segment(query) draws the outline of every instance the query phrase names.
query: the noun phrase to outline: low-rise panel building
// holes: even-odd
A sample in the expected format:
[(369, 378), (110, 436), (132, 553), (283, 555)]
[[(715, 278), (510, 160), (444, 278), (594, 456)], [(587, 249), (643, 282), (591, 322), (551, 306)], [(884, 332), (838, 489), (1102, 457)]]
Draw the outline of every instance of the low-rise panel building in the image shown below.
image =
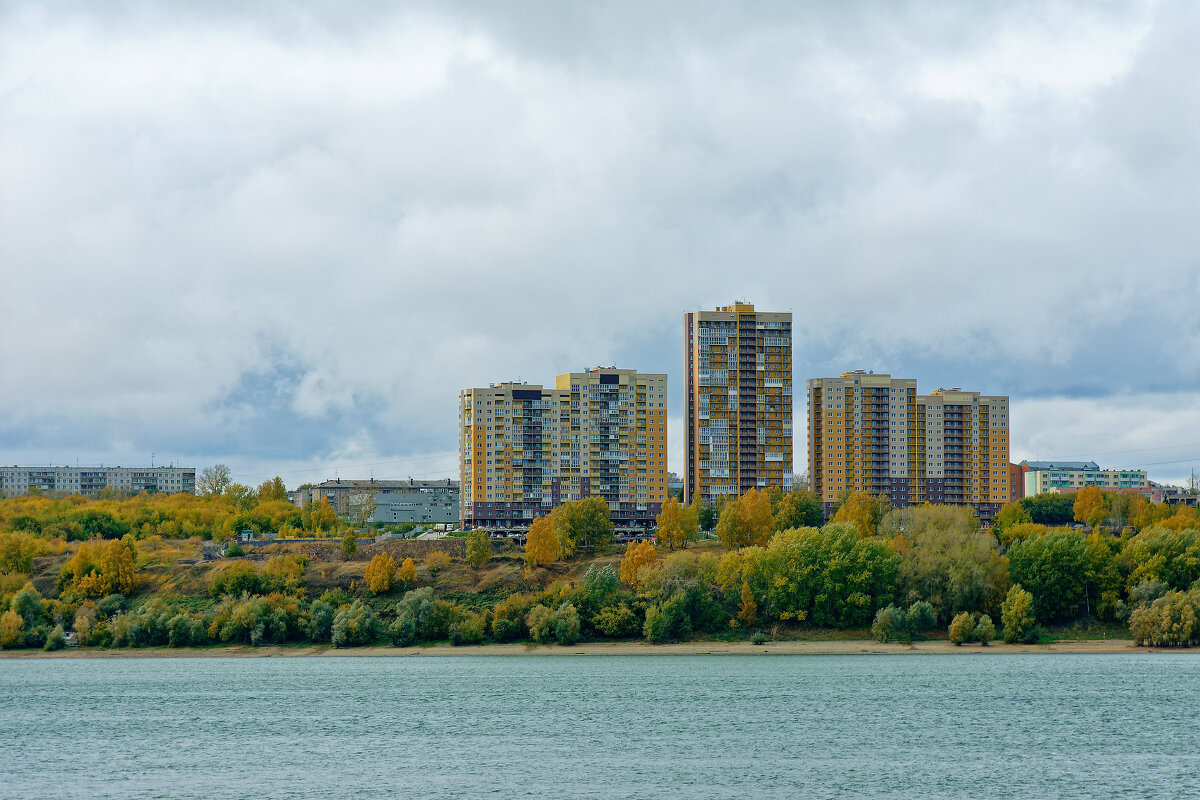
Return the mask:
[(1022, 461), (1020, 465), (1024, 479), (1024, 495), (1029, 496), (1045, 492), (1072, 492), (1089, 485), (1112, 491), (1135, 489), (1144, 489), (1149, 486), (1145, 470), (1118, 470), (1102, 469), (1097, 463), (1089, 461)]
[(31, 490), (95, 496), (108, 487), (123, 493), (195, 493), (196, 469), (192, 467), (156, 466), (134, 468), (94, 466), (73, 467), (39, 466), (0, 467), (0, 493), (9, 496), (19, 496)]
[(365, 496), (374, 499), (376, 509), (370, 521), (388, 524), (411, 522), (419, 524), (439, 524), (457, 522), (460, 500), (459, 483), (448, 478), (439, 480), (345, 480), (341, 479), (329, 480), (315, 486), (291, 493), (293, 503), (300, 507), (326, 499), (337, 513), (345, 516)]

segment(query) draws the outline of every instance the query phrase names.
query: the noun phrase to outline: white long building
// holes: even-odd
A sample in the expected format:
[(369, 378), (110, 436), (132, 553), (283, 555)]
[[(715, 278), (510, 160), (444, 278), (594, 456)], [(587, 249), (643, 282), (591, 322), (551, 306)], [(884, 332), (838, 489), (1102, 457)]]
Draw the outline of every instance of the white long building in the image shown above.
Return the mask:
[(0, 466), (0, 492), (9, 497), (27, 494), (31, 489), (46, 492), (60, 492), (68, 494), (93, 495), (108, 487), (120, 492), (136, 494), (141, 492), (180, 493), (194, 494), (196, 486), (196, 471), (194, 467), (159, 466), (155, 467), (121, 467), (85, 466), (81, 467), (35, 466)]

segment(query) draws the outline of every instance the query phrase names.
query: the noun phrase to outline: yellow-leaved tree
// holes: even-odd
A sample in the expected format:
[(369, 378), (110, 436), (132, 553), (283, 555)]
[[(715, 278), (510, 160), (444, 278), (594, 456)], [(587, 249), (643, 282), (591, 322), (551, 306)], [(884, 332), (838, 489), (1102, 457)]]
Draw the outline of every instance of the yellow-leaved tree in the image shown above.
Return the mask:
[(682, 546), (686, 543), (683, 524), (683, 510), (679, 502), (675, 497), (671, 496), (663, 503), (661, 513), (657, 515), (657, 526), (656, 539), (660, 546), (664, 545), (673, 551), (676, 546)]
[(643, 566), (654, 563), (658, 560), (657, 552), (653, 544), (648, 540), (631, 544), (627, 546), (625, 555), (620, 565), (619, 576), (621, 581), (630, 585), (636, 585), (638, 581), (638, 574)]
[(748, 581), (743, 581), (740, 596), (738, 618), (744, 625), (748, 627), (753, 625), (757, 618), (757, 605), (750, 587)]
[(414, 560), (410, 557), (406, 557), (400, 567), (397, 574), (397, 579), (408, 588), (416, 583), (416, 569)]
[(526, 536), (525, 555), (526, 564), (530, 567), (542, 566), (555, 562), (559, 551), (559, 541), (555, 529), (554, 524), (549, 516), (542, 516), (534, 519)]
[(378, 553), (372, 558), (365, 571), (364, 576), (367, 582), (369, 591), (376, 595), (385, 593), (391, 590), (396, 573), (396, 565), (389, 553)]
[(774, 522), (770, 499), (767, 493), (754, 488), (744, 493), (738, 501), (741, 511), (741, 517), (747, 544), (752, 545), (763, 546), (767, 544), (774, 532)]

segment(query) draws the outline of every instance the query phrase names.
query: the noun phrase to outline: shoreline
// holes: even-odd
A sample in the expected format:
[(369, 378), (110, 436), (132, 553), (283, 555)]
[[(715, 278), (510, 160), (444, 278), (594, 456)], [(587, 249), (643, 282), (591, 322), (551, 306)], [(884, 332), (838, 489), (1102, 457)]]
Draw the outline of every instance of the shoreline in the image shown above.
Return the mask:
[(985, 647), (975, 644), (956, 646), (944, 640), (882, 644), (872, 640), (769, 642), (760, 646), (745, 642), (686, 642), (666, 644), (651, 644), (643, 642), (595, 642), (570, 646), (509, 644), (455, 646), (444, 644), (425, 647), (400, 648), (388, 646), (359, 647), (336, 649), (330, 646), (263, 646), (230, 645), (204, 648), (182, 648), (156, 647), (129, 649), (66, 648), (58, 651), (16, 650), (0, 651), (0, 659), (100, 658), (323, 657), (394, 657), (497, 656), (514, 657), (712, 655), (918, 655), (1037, 654), (1200, 653), (1182, 648), (1139, 648), (1130, 640), (1094, 640), (1064, 641), (1041, 645), (1011, 645), (997, 642)]

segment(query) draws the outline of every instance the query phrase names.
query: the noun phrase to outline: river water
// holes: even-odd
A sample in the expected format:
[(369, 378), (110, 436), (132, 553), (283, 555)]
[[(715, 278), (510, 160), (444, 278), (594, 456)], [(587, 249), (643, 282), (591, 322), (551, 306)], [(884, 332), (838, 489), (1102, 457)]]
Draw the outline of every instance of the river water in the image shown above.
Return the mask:
[(1193, 655), (979, 655), (928, 656), (694, 656), (62, 659), (0, 661), (0, 797), (7, 798), (465, 798), (963, 798), (1200, 797), (1200, 658)]

